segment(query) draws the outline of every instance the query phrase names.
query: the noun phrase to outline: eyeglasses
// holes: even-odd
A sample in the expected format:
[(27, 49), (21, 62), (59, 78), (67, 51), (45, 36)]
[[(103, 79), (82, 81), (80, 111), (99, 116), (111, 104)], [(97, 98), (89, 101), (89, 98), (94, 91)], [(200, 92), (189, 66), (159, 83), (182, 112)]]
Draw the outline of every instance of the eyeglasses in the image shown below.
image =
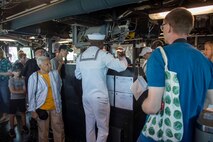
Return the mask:
[(161, 31), (163, 31), (164, 27), (164, 25), (168, 24), (166, 23), (162, 24), (160, 27)]

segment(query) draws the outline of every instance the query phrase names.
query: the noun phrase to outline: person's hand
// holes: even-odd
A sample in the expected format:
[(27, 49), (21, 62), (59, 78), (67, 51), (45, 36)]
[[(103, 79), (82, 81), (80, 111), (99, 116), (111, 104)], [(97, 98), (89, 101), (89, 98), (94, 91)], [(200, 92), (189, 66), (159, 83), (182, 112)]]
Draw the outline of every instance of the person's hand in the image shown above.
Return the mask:
[(125, 56), (124, 52), (117, 52), (118, 57), (124, 57)]
[(118, 58), (124, 57), (125, 56), (125, 52), (123, 47), (120, 46), (116, 49)]
[(7, 71), (5, 75), (9, 76), (13, 76), (13, 72), (10, 70), (8, 70), (8, 73)]
[(58, 60), (59, 66), (63, 66), (61, 65), (65, 64), (64, 60), (60, 60), (59, 62)]
[(38, 114), (35, 112), (31, 112), (31, 117), (35, 119), (39, 118), (38, 117)]

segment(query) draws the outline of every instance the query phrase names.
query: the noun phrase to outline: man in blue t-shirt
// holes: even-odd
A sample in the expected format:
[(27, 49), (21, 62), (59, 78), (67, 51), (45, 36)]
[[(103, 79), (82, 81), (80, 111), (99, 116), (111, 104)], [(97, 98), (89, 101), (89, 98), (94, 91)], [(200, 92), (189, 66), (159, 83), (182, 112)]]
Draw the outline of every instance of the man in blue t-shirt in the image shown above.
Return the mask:
[[(165, 52), (168, 59), (168, 69), (177, 73), (178, 78), (180, 86), (180, 93), (179, 97), (182, 111), (183, 114), (184, 132), (182, 140), (184, 142), (192, 142), (194, 137), (195, 123), (197, 118), (199, 114), (202, 110), (204, 102), (206, 95), (212, 95), (213, 89), (213, 67), (211, 62), (206, 58), (202, 54), (186, 41), (188, 35), (193, 27), (194, 19), (191, 13), (184, 8), (175, 8), (166, 16), (160, 29), (163, 31), (165, 41), (168, 45), (164, 47)], [(161, 54), (159, 48), (152, 53), (152, 54), (148, 61), (147, 66), (147, 77), (149, 89), (148, 97), (146, 99), (143, 103), (142, 106), (143, 111), (148, 114), (156, 114), (160, 110), (161, 106), (162, 97), (164, 92), (165, 85), (164, 62)], [(152, 139), (146, 137), (141, 133), (140, 137), (138, 138), (138, 142), (142, 142), (153, 141)]]

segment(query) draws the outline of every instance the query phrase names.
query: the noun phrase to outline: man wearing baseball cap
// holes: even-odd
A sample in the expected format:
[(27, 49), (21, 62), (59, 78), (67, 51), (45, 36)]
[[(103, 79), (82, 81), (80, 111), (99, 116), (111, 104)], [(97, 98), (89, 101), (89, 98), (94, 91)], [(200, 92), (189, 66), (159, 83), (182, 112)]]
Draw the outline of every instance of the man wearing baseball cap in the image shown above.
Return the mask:
[[(102, 50), (104, 43), (105, 35), (98, 33), (94, 33), (92, 34), (88, 34), (88, 38), (91, 44), (91, 46), (80, 55), (77, 59), (76, 66), (75, 75), (78, 80), (82, 79), (83, 95), (83, 105), (86, 117), (86, 142), (106, 142), (107, 140), (109, 128), (109, 121), (110, 107), (107, 87), (106, 84), (106, 76), (108, 69), (112, 69), (120, 72), (126, 70), (127, 66), (127, 62), (125, 57), (121, 56), (118, 58), (114, 58), (112, 54), (111, 54), (106, 51)], [(98, 129), (97, 137), (96, 138), (95, 125)]]
[(144, 58), (144, 61), (142, 65), (142, 68), (145, 74), (146, 74), (146, 69), (147, 61), (150, 56), (152, 52), (152, 48), (150, 47), (145, 47), (145, 49), (144, 47), (139, 55), (140, 56)]

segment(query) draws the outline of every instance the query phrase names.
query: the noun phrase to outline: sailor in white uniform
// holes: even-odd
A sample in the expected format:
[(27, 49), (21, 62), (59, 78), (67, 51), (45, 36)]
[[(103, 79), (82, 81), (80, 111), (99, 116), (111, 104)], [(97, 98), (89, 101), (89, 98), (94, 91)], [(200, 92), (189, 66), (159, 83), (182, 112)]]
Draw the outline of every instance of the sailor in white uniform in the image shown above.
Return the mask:
[[(106, 51), (102, 50), (103, 46), (103, 41), (105, 36), (98, 33), (88, 34), (89, 41), (90, 39), (91, 46), (78, 57), (76, 62), (76, 66), (75, 75), (78, 80), (82, 79), (83, 97), (83, 105), (85, 113), (86, 119), (86, 138), (87, 142), (106, 142), (107, 140), (109, 128), (109, 122), (110, 108), (108, 92), (106, 84), (106, 76), (108, 69), (112, 69), (120, 72), (126, 70), (127, 66), (127, 62), (125, 57), (114, 58), (111, 54)], [(97, 125), (98, 131), (97, 136), (96, 140), (95, 124)]]

